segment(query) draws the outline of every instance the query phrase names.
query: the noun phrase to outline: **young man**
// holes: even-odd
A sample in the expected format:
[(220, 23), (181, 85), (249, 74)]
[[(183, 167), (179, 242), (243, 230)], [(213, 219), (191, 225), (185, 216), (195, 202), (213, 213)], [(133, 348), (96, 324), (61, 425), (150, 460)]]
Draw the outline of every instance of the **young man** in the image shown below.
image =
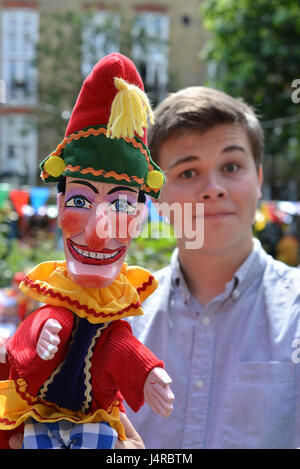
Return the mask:
[(201, 219), (196, 210), (197, 204), (204, 204), (203, 235), (203, 247), (188, 248), (184, 229), (181, 237), (177, 239), (178, 247), (172, 256), (170, 265), (158, 272), (159, 288), (144, 304), (145, 315), (132, 323), (136, 336), (164, 360), (165, 365), (173, 379), (172, 388), (176, 397), (172, 416), (164, 423), (145, 408), (136, 416), (128, 410), (128, 415), (147, 448), (295, 448), (300, 446), (300, 362), (299, 358), (300, 328), (300, 271), (275, 260), (263, 250), (258, 240), (252, 238), (252, 225), (258, 200), (261, 196), (263, 139), (261, 127), (253, 111), (245, 104), (219, 91), (202, 87), (191, 87), (171, 95), (157, 107), (155, 125), (150, 129), (149, 142), (152, 157), (165, 172), (167, 178), (159, 201), (172, 205), (175, 201), (184, 211), (187, 204), (192, 204), (192, 228), (202, 229)]

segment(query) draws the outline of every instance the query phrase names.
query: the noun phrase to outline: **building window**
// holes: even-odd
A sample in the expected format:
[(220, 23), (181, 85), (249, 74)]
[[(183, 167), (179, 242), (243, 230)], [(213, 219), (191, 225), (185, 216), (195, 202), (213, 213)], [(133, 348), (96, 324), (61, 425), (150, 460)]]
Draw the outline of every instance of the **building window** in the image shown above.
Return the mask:
[(119, 37), (120, 25), (120, 17), (119, 12), (108, 10), (95, 10), (87, 14), (84, 22), (83, 31), (82, 62), (82, 74), (84, 78), (90, 73), (94, 65), (102, 58), (106, 55), (120, 50), (120, 41)]
[(34, 63), (36, 56), (36, 46), (38, 38), (39, 20), (39, 14), (36, 9), (28, 8), (6, 8), (2, 11), (1, 26), (1, 38), (2, 76), (6, 85), (6, 100), (7, 104), (35, 104), (37, 99), (37, 69)]
[(10, 113), (1, 116), (0, 123), (0, 148), (1, 152), (0, 171), (0, 180), (18, 185), (25, 184), (33, 186), (36, 184), (37, 169), (38, 165), (37, 154), (37, 140), (36, 117), (31, 114), (25, 113), (16, 114)]
[(159, 11), (137, 11), (132, 32), (133, 40), (132, 57), (138, 68), (144, 82), (147, 91), (155, 104), (163, 100), (166, 95), (168, 86), (169, 44), (169, 17), (167, 13)]

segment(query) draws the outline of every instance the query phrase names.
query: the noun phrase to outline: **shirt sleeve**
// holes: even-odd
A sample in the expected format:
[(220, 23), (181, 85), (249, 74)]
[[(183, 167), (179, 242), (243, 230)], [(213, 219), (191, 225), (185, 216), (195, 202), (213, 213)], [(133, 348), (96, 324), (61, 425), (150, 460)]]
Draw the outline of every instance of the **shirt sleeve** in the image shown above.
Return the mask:
[[(10, 365), (10, 379), (24, 378), (27, 383), (29, 392), (36, 395), (42, 384), (63, 359), (67, 351), (73, 326), (74, 317), (72, 312), (65, 308), (46, 305), (40, 308), (34, 312), (22, 323), (15, 333), (7, 343), (7, 348)], [(51, 318), (55, 319), (61, 324), (62, 329), (59, 333), (60, 342), (58, 350), (53, 359), (47, 361), (43, 360), (37, 355), (36, 350), (37, 343), (43, 327), (46, 321)]]

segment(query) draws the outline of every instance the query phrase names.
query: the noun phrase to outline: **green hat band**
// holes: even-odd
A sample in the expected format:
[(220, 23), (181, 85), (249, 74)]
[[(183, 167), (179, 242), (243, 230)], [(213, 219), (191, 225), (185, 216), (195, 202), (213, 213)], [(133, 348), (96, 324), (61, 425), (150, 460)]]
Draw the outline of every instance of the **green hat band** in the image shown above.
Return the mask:
[(85, 179), (117, 184), (122, 184), (137, 187), (153, 197), (158, 198), (164, 179), (163, 172), (152, 160), (148, 149), (138, 137), (130, 138), (106, 138), (106, 126), (96, 126), (92, 128), (87, 128), (66, 137), (53, 153), (44, 159), (40, 165), (42, 172), (41, 176), (44, 182), (57, 182), (61, 176), (79, 177)]

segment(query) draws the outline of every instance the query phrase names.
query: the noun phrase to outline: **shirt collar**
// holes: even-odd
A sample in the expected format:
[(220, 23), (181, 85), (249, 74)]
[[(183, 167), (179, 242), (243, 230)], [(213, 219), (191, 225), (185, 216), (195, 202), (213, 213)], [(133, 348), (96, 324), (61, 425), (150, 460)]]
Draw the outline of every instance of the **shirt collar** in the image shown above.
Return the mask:
[(183, 274), (180, 265), (178, 257), (179, 252), (177, 247), (173, 253), (171, 257), (171, 261), (170, 262), (171, 266), (172, 280), (172, 284), (173, 288), (178, 288), (180, 291), (183, 297), (185, 302), (187, 302), (191, 297), (192, 296), (189, 289), (188, 288)]
[[(241, 294), (245, 291), (255, 278), (256, 278), (264, 271), (267, 261), (268, 256), (262, 247), (260, 241), (253, 237), (253, 249), (241, 266), (238, 268), (233, 277), (226, 285), (224, 293), (222, 295), (224, 299), (232, 295), (233, 300), (237, 300)], [(188, 288), (179, 263), (178, 254), (178, 248), (176, 248), (172, 254), (170, 264), (171, 264), (172, 280), (172, 284), (173, 288), (179, 288), (185, 301), (188, 301), (192, 295), (191, 294)]]
[(246, 259), (238, 269), (235, 273), (232, 280), (235, 282), (235, 286), (234, 290), (236, 293), (232, 292), (233, 296), (240, 296), (248, 287), (256, 279), (260, 276), (265, 269), (267, 261), (268, 255), (262, 247), (260, 242), (257, 238), (253, 238), (253, 248), (251, 252)]

